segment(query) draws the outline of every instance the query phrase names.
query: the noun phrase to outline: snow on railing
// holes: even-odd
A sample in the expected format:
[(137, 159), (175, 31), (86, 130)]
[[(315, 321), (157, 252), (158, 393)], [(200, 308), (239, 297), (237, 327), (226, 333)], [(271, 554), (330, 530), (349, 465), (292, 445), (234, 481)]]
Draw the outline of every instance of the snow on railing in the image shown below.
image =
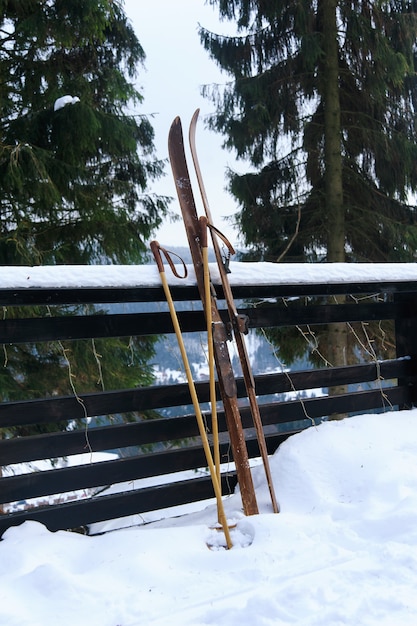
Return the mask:
[[(232, 286), (248, 284), (259, 285), (280, 285), (350, 283), (399, 282), (417, 281), (417, 264), (411, 263), (345, 263), (299, 264), (258, 262), (254, 263), (231, 262), (229, 279)], [(0, 266), (0, 289), (43, 288), (95, 288), (159, 286), (160, 280), (156, 265), (87, 265), (23, 266)], [(187, 286), (196, 284), (193, 266), (187, 264), (188, 276), (184, 279), (176, 278), (171, 272), (167, 272), (167, 277), (170, 284)], [(217, 264), (212, 263), (209, 268), (214, 283), (220, 283), (220, 279)]]

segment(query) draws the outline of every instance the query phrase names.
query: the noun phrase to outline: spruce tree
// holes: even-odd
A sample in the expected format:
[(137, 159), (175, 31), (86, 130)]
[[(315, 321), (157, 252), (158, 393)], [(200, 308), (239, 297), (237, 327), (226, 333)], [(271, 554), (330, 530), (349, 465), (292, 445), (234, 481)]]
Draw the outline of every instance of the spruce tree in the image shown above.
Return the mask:
[(0, 265), (24, 264), (138, 262), (144, 256), (146, 240), (167, 212), (167, 199), (145, 193), (148, 181), (161, 175), (163, 165), (153, 155), (153, 129), (147, 117), (136, 113), (143, 98), (133, 84), (145, 54), (118, 0), (29, 0), (21, 1), (1, 0), (0, 60), (1, 88), (0, 97), (1, 127), (0, 150)]
[(235, 150), (237, 157), (248, 161), (255, 170), (243, 175), (230, 172), (230, 189), (241, 207), (236, 220), (244, 241), (255, 259), (307, 261), (324, 258), (329, 261), (414, 261), (417, 239), (414, 208), (408, 202), (417, 187), (417, 157), (415, 43), (417, 36), (417, 15), (412, 2), (391, 2), (322, 0), (318, 2), (241, 0), (210, 0), (210, 4), (218, 6), (221, 17), (237, 24), (238, 35), (229, 37), (216, 35), (200, 28), (201, 41), (211, 56), (233, 80), (222, 90), (205, 87), (205, 93), (218, 105), (209, 126), (225, 135), (225, 147)]
[[(168, 198), (147, 194), (148, 182), (163, 173), (163, 163), (155, 158), (152, 125), (147, 117), (136, 112), (142, 101), (134, 81), (145, 60), (145, 54), (118, 0), (0, 0), (0, 130), (0, 265), (140, 263), (146, 256), (146, 241), (168, 212)], [(3, 360), (0, 370), (0, 401), (8, 401), (73, 393), (73, 383), (77, 394), (102, 389), (125, 388), (149, 383), (153, 377), (149, 361), (153, 353), (153, 339), (123, 338), (80, 342), (3, 346)], [(11, 307), (2, 312), (3, 317), (49, 316), (50, 312), (46, 307), (20, 309)], [(79, 307), (56, 308), (52, 314), (78, 313)], [(46, 429), (62, 428), (67, 424), (51, 424)]]
[[(210, 0), (210, 4), (218, 7), (221, 18), (232, 21), (237, 27), (237, 36), (220, 36), (200, 28), (200, 38), (208, 53), (232, 79), (223, 89), (206, 87), (203, 92), (216, 103), (216, 111), (209, 121), (211, 128), (225, 135), (225, 147), (234, 150), (238, 158), (248, 161), (253, 170), (243, 175), (229, 172), (230, 191), (240, 206), (236, 221), (250, 259), (278, 261), (415, 261), (417, 242), (416, 213), (409, 200), (417, 190), (417, 139), (416, 116), (417, 89), (415, 43), (417, 36), (417, 16), (413, 2), (321, 0), (314, 2), (290, 0)], [(319, 337), (319, 350), (332, 365), (344, 365), (355, 351), (355, 341), (349, 341), (345, 324), (335, 324)], [(279, 332), (279, 342), (284, 353), (295, 356), (293, 341)]]

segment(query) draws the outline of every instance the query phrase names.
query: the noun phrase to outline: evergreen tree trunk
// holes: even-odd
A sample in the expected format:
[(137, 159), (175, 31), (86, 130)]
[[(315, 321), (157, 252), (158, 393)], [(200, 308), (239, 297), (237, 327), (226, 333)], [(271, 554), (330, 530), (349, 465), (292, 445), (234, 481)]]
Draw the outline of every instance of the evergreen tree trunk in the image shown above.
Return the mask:
[(324, 53), (323, 76), (324, 124), (325, 158), (325, 197), (327, 224), (327, 262), (345, 262), (345, 225), (343, 199), (341, 138), (341, 114), (339, 92), (339, 66), (336, 15), (337, 0), (322, 0), (323, 12), (323, 39)]
[[(323, 74), (324, 129), (325, 179), (325, 192), (327, 248), (327, 262), (345, 262), (345, 217), (343, 199), (342, 163), (341, 142), (341, 116), (339, 82), (339, 50), (337, 34), (337, 0), (322, 0), (323, 40), (324, 53)], [(347, 345), (347, 327), (345, 323), (336, 323), (329, 325), (327, 342), (328, 350), (326, 357), (332, 366), (346, 365)], [(341, 394), (347, 392), (347, 386), (341, 385), (329, 388), (329, 395)], [(344, 297), (337, 298), (337, 304), (343, 303)], [(333, 417), (340, 419), (345, 416), (341, 414)]]

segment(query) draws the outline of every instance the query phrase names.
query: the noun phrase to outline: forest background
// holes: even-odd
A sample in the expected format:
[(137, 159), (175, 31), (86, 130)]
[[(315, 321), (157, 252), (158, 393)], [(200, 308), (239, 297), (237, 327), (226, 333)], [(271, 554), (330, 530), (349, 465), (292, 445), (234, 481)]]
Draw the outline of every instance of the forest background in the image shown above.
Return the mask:
[[(416, 97), (416, 50), (417, 18), (413, 2), (340, 2), (325, 0), (315, 3), (211, 0), (208, 5), (231, 29), (218, 35), (203, 26), (196, 27), (202, 46), (223, 72), (224, 84), (207, 84), (202, 91), (215, 108), (207, 119), (208, 127), (222, 135), (225, 147), (251, 168), (245, 172), (228, 171), (227, 185), (239, 208), (235, 218), (248, 258), (278, 261), (415, 261), (416, 242), (415, 208), (411, 202), (417, 186)], [(148, 240), (169, 214), (169, 198), (154, 192), (167, 164), (155, 153), (152, 117), (145, 115), (140, 79), (146, 52), (121, 3), (102, 0), (41, 2), (30, 0), (23, 3), (1, 1), (0, 71), (2, 75), (0, 182), (1, 186), (0, 259), (2, 265), (52, 263), (139, 263), (146, 258)], [(153, 378), (148, 363), (155, 349), (152, 341), (119, 339), (103, 344), (12, 346), (7, 348), (7, 366), (0, 371), (0, 387), (3, 400), (71, 392), (69, 363), (80, 393), (97, 384), (97, 358), (108, 389), (149, 383)], [(346, 326), (333, 325), (319, 336), (320, 352), (328, 363), (341, 366), (354, 356), (357, 344), (349, 339)], [(306, 344), (281, 334), (271, 339), (294, 360)], [(173, 72), (179, 92), (188, 77), (183, 65)], [(160, 20), (169, 19), (181, 47), (181, 34), (166, 7)], [(56, 107), (59, 98), (70, 94), (72, 101)], [(18, 308), (2, 312), (6, 316), (20, 315)], [(143, 28), (157, 33), (156, 24), (144, 24)], [(170, 103), (170, 89), (165, 85), (166, 103)], [(29, 315), (52, 314), (32, 309)]]

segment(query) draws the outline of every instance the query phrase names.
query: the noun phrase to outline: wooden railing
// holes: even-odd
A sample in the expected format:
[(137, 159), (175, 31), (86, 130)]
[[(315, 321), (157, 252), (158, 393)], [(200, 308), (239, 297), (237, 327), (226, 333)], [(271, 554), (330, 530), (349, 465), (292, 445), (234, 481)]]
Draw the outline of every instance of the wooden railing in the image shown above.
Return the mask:
[[(5, 513), (0, 516), (0, 534), (10, 526), (29, 520), (38, 520), (52, 530), (84, 527), (93, 523), (211, 498), (213, 493), (209, 476), (196, 473), (194, 478), (172, 482), (164, 477), (170, 473), (206, 467), (187, 384), (176, 384), (89, 393), (79, 396), (52, 397), (0, 403), (0, 429), (6, 430), (16, 426), (80, 421), (97, 416), (133, 413), (138, 421), (88, 428), (88, 450), (94, 452), (129, 449), (129, 455), (103, 461), (14, 474), (4, 470), (0, 481), (0, 503), (4, 503)], [(255, 381), (268, 448), (271, 453), (289, 436), (335, 413), (351, 413), (388, 410), (412, 406), (416, 399), (417, 340), (415, 330), (417, 322), (417, 282), (381, 282), (369, 284), (342, 283), (299, 285), (247, 285), (234, 287), (234, 296), (242, 305), (238, 311), (249, 315), (251, 329), (291, 326), (304, 327), (339, 322), (394, 320), (396, 357), (386, 360), (371, 359), (354, 365), (257, 375)], [(162, 335), (174, 332), (168, 312), (161, 310), (151, 312), (102, 314), (10, 319), (6, 315), (0, 322), (0, 343), (5, 344), (141, 335)], [(164, 302), (164, 295), (160, 287), (117, 288), (60, 288), (0, 289), (0, 303), (4, 308), (72, 304)], [(4, 468), (46, 459), (68, 457), (86, 452), (86, 430), (80, 429), (0, 439), (0, 463)], [(182, 303), (179, 317), (183, 332), (201, 332), (205, 327), (203, 312), (193, 308), (198, 296), (196, 288), (174, 286), (172, 292), (175, 302)], [(244, 402), (245, 392), (242, 380), (237, 379), (238, 394), (242, 399), (241, 415), (250, 457), (256, 457), (259, 453), (249, 410)], [(188, 406), (184, 414), (177, 417), (141, 418), (145, 411)], [(230, 453), (224, 415), (219, 411), (222, 459), (230, 459)], [(228, 469), (221, 475), (224, 492), (232, 490), (236, 483), (234, 472)], [(339, 385), (356, 385), (356, 391), (333, 396), (327, 395), (327, 388)], [(329, 304), (329, 296), (343, 294), (361, 295), (345, 304)], [(209, 402), (208, 382), (196, 382), (200, 403)], [(139, 480), (160, 475), (160, 484), (141, 488)], [(71, 501), (64, 494), (58, 504), (53, 496), (72, 492), (89, 494)], [(121, 491), (107, 495), (100, 487), (119, 485)], [(309, 397), (309, 389), (323, 389), (320, 397)], [(291, 308), (282, 305), (282, 301), (291, 297)], [(207, 429), (211, 431), (211, 415), (207, 413)], [(167, 442), (182, 442), (178, 446), (167, 447)], [(221, 309), (222, 294), (220, 286), (217, 293)], [(371, 383), (370, 389), (363, 389), (364, 383)], [(292, 391), (292, 399), (282, 395)], [(361, 299), (366, 294), (373, 294), (369, 299)], [(31, 498), (36, 504), (26, 506)], [(41, 499), (52, 504), (38, 504)]]

